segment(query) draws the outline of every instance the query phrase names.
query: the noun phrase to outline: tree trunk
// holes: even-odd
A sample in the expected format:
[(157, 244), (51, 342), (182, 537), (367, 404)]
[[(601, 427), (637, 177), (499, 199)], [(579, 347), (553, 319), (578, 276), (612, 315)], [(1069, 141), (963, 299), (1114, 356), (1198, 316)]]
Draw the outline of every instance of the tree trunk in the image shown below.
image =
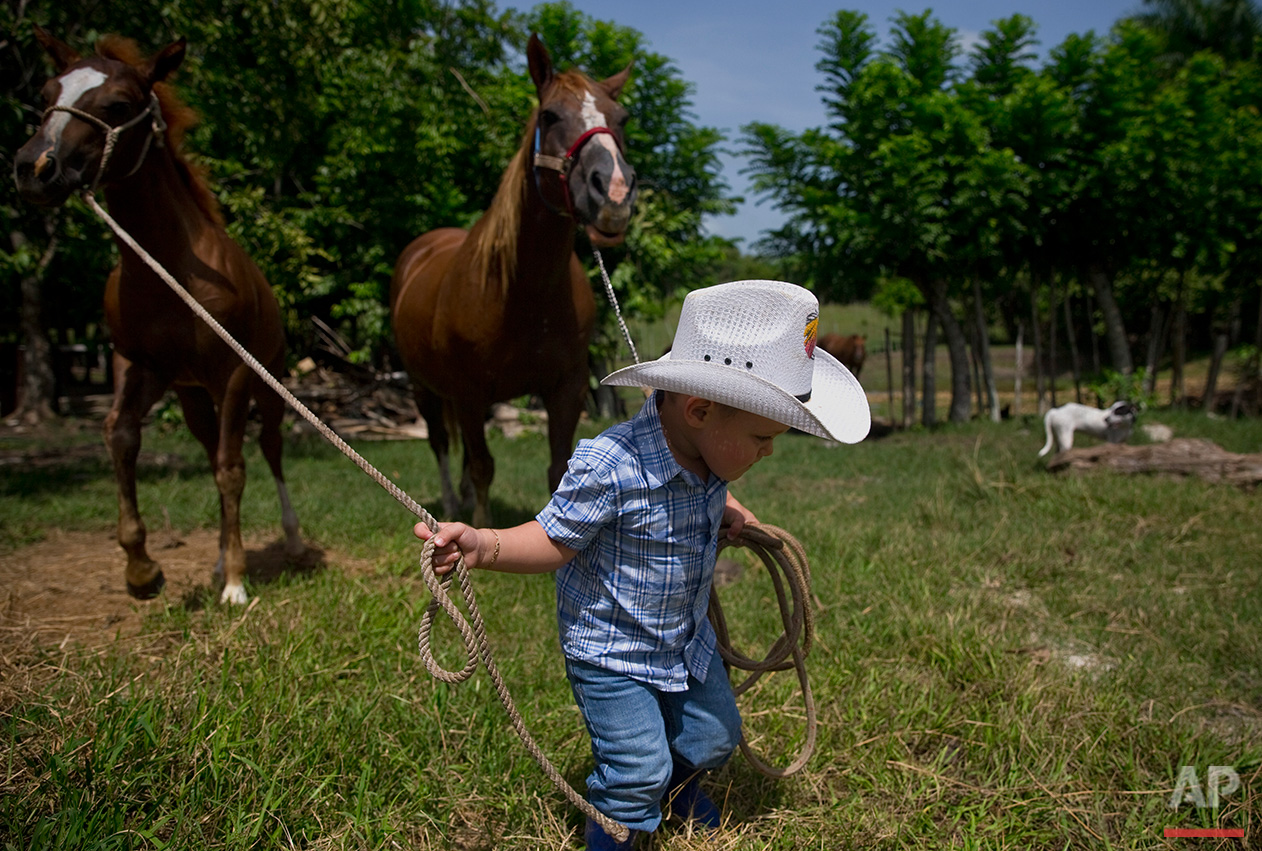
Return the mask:
[(1218, 380), (1222, 363), (1228, 348), (1229, 338), (1225, 328), (1219, 326), (1214, 329), (1212, 358), (1201, 403), (1203, 410), (1208, 414), (1214, 412)]
[(970, 371), (972, 387), (975, 392), (975, 397), (974, 401), (980, 411), (987, 411), (987, 406), (984, 394), (984, 386), (981, 375), (981, 365), (979, 344), (977, 340), (976, 320), (973, 312), (966, 305), (966, 319), (963, 325), (968, 349)]
[(1073, 378), (1075, 390), (1075, 402), (1082, 404), (1082, 391), (1081, 384), (1082, 380), (1080, 359), (1078, 350), (1076, 329), (1073, 322), (1070, 297), (1067, 292), (1063, 302), (1066, 333), (1070, 349)]
[(1164, 311), (1160, 302), (1154, 302), (1151, 308), (1151, 315), (1146, 364), (1146, 373), (1143, 383), (1143, 389), (1145, 393), (1151, 395), (1154, 391), (1158, 366), (1161, 353), (1164, 349), (1164, 339), (1166, 323), (1164, 317)]
[(1202, 409), (1208, 414), (1215, 412), (1217, 387), (1225, 354), (1231, 343), (1232, 338), (1239, 323), (1240, 299), (1236, 298), (1231, 303), (1227, 321), (1214, 323), (1212, 331), (1213, 337), (1213, 352), (1201, 404)]
[(936, 425), (936, 374), (935, 353), (937, 345), (937, 320), (935, 311), (931, 309), (927, 313), (927, 322), (924, 343), (924, 356), (922, 362), (923, 384), (922, 422), (927, 428)]
[(947, 294), (946, 281), (939, 279), (933, 282), (931, 290), (931, 304), (946, 338), (951, 367), (951, 398), (949, 422), (967, 422), (970, 418), (972, 405), (967, 342), (961, 326), (951, 309)]
[(1101, 372), (1101, 367), (1099, 347), (1099, 339), (1095, 331), (1094, 317), (1095, 308), (1090, 288), (1085, 288), (1084, 293), (1084, 298), (1089, 340), (1091, 347), (1091, 354), (1092, 374), (1098, 376)]
[(1049, 279), (1049, 306), (1047, 352), (1047, 368), (1050, 386), (1050, 401), (1051, 407), (1057, 407), (1057, 384), (1058, 364), (1056, 347), (1057, 329), (1057, 285), (1056, 276), (1052, 275)]
[(982, 365), (984, 384), (989, 403), (990, 417), (993, 422), (998, 423), (1001, 418), (998, 396), (991, 353), (982, 302), (982, 297), (979, 279), (975, 277), (973, 281), (973, 292), (977, 330), (978, 350)]
[(1032, 332), (1033, 336), (1033, 363), (1035, 368), (1036, 390), (1036, 403), (1035, 412), (1040, 417), (1046, 412), (1045, 399), (1045, 376), (1043, 366), (1043, 349), (1040, 319), (1037, 296), (1037, 279), (1031, 293)]
[(1024, 328), (1023, 323), (1018, 319), (1015, 341), (1014, 384), (1014, 397), (1012, 409), (1012, 415), (1014, 419), (1019, 417), (1021, 412), (1022, 381), (1024, 372), (1023, 349), (1023, 336)]
[[(616, 387), (600, 384), (598, 379), (595, 386), (588, 394), (587, 405), (588, 415), (605, 419), (625, 419), (627, 415), (626, 406)], [(593, 359), (589, 365), (593, 375), (598, 377), (606, 375), (612, 371), (608, 362), (602, 359), (597, 360)]]
[(1184, 273), (1181, 271), (1180, 275), (1173, 320), (1171, 324), (1172, 368), (1171, 393), (1171, 407), (1184, 408), (1186, 399), (1184, 375), (1184, 368), (1186, 360), (1186, 312), (1184, 282)]
[(1088, 268), (1087, 275), (1100, 307), (1105, 324), (1106, 336), (1113, 368), (1124, 375), (1131, 375), (1134, 369), (1124, 326), (1120, 311), (1113, 295), (1111, 281), (1108, 275), (1100, 265), (1092, 263)]
[(915, 341), (915, 315), (913, 309), (907, 309), (903, 311), (902, 322), (902, 344), (903, 348), (902, 379), (903, 403), (903, 425), (905, 429), (913, 424), (915, 417), (915, 373), (914, 366), (916, 346)]
[(890, 330), (887, 324), (884, 330), (885, 358), (887, 370), (887, 389), (888, 397), (887, 414), (891, 427), (895, 421), (894, 398), (894, 389), (892, 365), (892, 351)]
[[(50, 216), (47, 220), (49, 235), (49, 243), (35, 269), (20, 280), (21, 295), (20, 324), (24, 348), (21, 388), (16, 410), (8, 421), (32, 425), (55, 418), (55, 377), (52, 346), (42, 320), (41, 284), (44, 272), (56, 253), (57, 245), (55, 216)], [(10, 235), (11, 244), (16, 251), (30, 243), (22, 232), (13, 231)]]

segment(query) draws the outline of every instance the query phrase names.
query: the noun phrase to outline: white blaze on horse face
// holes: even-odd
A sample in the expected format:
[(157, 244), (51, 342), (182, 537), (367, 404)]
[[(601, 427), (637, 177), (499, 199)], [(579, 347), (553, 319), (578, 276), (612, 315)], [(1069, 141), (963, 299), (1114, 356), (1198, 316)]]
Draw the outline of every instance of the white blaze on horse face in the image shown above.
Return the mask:
[(598, 108), (593, 94), (589, 91), (585, 92), (581, 110), (581, 117), (584, 123), (584, 131), (586, 132), (597, 128), (606, 126), (607, 120), (604, 115)]
[[(627, 196), (629, 189), (625, 176), (620, 168), (619, 153), (616, 143), (609, 133), (596, 134), (592, 139), (608, 151), (613, 161), (613, 166), (608, 193), (609, 200), (616, 204), (621, 204)], [(599, 128), (607, 127), (607, 119), (597, 106), (593, 95), (589, 90), (584, 96), (581, 114), (584, 124), (584, 133)]]
[[(71, 71), (60, 79), (61, 91), (55, 106), (72, 107), (88, 92), (98, 87), (106, 81), (107, 77), (104, 73), (96, 69), (84, 67)], [(44, 130), (54, 147), (71, 116), (68, 112), (57, 111), (51, 115)]]

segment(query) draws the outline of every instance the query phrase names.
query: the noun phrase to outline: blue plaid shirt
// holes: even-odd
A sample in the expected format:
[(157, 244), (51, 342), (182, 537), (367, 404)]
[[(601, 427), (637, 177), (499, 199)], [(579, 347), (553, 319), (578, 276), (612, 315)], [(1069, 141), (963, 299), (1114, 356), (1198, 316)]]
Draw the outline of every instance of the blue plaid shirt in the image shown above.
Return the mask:
[(704, 681), (717, 641), (707, 614), (720, 525), (726, 501), (727, 482), (712, 474), (708, 483), (679, 465), (667, 447), (654, 395), (633, 418), (611, 428), (594, 439), (580, 442), (552, 499), (536, 518), (550, 538), (577, 551), (576, 557), (556, 572), (557, 608), (562, 649), (568, 658), (591, 663), (670, 692), (685, 691), (689, 674)]

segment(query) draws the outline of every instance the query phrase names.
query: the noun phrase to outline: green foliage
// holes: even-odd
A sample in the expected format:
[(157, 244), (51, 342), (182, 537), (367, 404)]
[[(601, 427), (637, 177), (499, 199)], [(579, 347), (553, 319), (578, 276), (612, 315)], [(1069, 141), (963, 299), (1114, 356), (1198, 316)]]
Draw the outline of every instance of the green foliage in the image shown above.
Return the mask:
[(1132, 402), (1141, 412), (1155, 406), (1157, 394), (1147, 389), (1147, 369), (1140, 368), (1129, 374), (1123, 374), (1111, 369), (1105, 368), (1100, 375), (1086, 380), (1086, 389), (1094, 395), (1098, 406), (1106, 407), (1116, 401), (1122, 400)]
[[(643, 36), (631, 28), (585, 16), (565, 3), (542, 4), (523, 16), (499, 11), (491, 0), (438, 4), (413, 0), (297, 0), (234, 2), (186, 0), (160, 4), (35, 3), (0, 9), (0, 25), (16, 34), (5, 56), (20, 57), (22, 86), (5, 93), (0, 128), (16, 149), (38, 119), (36, 91), (48, 72), (29, 26), (35, 20), (85, 53), (100, 33), (115, 31), (135, 37), (148, 52), (183, 34), (189, 41), (188, 55), (175, 83), (180, 94), (202, 117), (187, 145), (209, 171), (233, 233), (266, 273), (282, 305), (293, 353), (314, 345), (313, 316), (344, 337), (354, 361), (377, 360), (388, 343), (386, 296), (394, 260), (411, 239), (437, 226), (470, 226), (488, 205), (534, 105), (534, 93), (521, 52), (532, 28), (540, 32), (559, 67), (580, 66), (601, 78), (636, 63), (624, 99), (633, 115), (628, 150), (646, 192), (638, 232), (645, 240), (606, 254), (611, 268), (634, 256), (636, 266), (615, 274), (633, 310), (648, 309), (675, 291), (712, 281), (710, 268), (723, 246), (703, 233), (701, 217), (734, 209), (718, 171), (719, 132), (693, 124), (689, 111), (692, 88), (669, 59), (646, 49)], [(0, 246), (0, 291), (17, 316), (17, 281), (57, 237), (55, 256), (45, 275), (51, 294), (78, 287), (53, 324), (99, 321), (99, 287), (111, 262), (112, 246), (99, 225), (74, 204), (65, 214), (32, 210), (15, 199), (11, 180), (0, 189), (0, 207), (29, 239), (18, 250)]]

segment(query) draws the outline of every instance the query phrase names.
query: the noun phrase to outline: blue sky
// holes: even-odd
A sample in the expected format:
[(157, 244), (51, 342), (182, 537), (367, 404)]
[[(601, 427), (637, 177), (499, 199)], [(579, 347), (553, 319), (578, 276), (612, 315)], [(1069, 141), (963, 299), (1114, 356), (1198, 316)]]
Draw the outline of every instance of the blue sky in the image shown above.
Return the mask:
[[(725, 130), (731, 143), (739, 134), (740, 127), (752, 121), (770, 122), (795, 131), (826, 123), (816, 86), (823, 80), (813, 67), (819, 58), (817, 28), (838, 9), (865, 11), (880, 37), (888, 34), (891, 18), (900, 10), (918, 13), (929, 7), (940, 22), (957, 30), (966, 48), (994, 21), (1019, 12), (1036, 21), (1040, 58), (1072, 32), (1106, 34), (1114, 21), (1141, 8), (1141, 0), (939, 0), (933, 4), (819, 2), (812, 0), (624, 0), (570, 0), (574, 7), (596, 19), (615, 21), (644, 33), (649, 49), (674, 60), (683, 78), (695, 86), (693, 100), (696, 123)], [(728, 237), (744, 237), (746, 248), (765, 230), (782, 224), (780, 213), (748, 192), (746, 180), (738, 172), (744, 162), (725, 156), (723, 176), (734, 192), (748, 199), (736, 216), (714, 218), (706, 223), (711, 232)]]

